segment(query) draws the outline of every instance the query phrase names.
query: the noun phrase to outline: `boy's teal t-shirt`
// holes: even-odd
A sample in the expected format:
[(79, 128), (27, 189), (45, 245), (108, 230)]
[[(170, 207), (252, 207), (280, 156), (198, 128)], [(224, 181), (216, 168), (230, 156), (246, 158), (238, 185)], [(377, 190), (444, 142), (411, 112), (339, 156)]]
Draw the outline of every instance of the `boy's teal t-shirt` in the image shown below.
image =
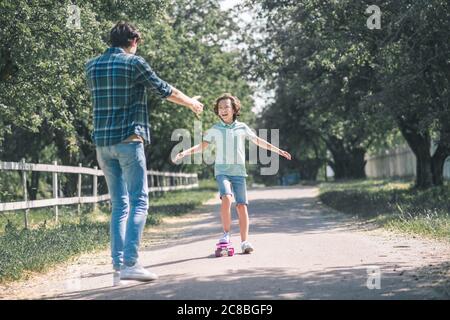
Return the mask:
[(214, 144), (216, 147), (215, 164), (214, 168), (215, 176), (223, 174), (225, 175), (238, 176), (247, 176), (245, 165), (245, 140), (256, 138), (257, 136), (245, 123), (235, 120), (232, 124), (227, 124), (221, 120), (220, 122), (215, 124), (207, 131), (203, 137), (203, 141)]

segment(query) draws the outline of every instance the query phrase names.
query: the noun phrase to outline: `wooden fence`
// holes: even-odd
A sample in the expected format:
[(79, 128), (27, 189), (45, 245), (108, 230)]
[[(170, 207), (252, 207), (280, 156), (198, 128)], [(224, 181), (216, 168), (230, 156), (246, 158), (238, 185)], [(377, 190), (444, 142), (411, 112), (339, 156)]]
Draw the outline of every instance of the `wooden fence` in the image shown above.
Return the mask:
[[(109, 194), (98, 195), (98, 177), (103, 176), (103, 172), (96, 167), (90, 168), (80, 166), (64, 166), (58, 165), (56, 161), (51, 165), (47, 164), (36, 164), (21, 162), (0, 162), (0, 170), (9, 171), (20, 171), (22, 176), (22, 182), (24, 197), (23, 201), (0, 203), (0, 212), (6, 211), (25, 210), (24, 219), (25, 228), (28, 228), (28, 219), (29, 209), (47, 207), (54, 207), (55, 217), (56, 223), (58, 220), (58, 206), (77, 204), (80, 212), (80, 205), (91, 203), (95, 204), (99, 202), (109, 200), (110, 198)], [(198, 178), (197, 174), (162, 172), (149, 170), (147, 172), (149, 184), (149, 192), (165, 192), (175, 190), (189, 189), (198, 187)], [(29, 200), (27, 190), (27, 172), (45, 172), (52, 173), (53, 198), (49, 199), (35, 200)], [(72, 174), (78, 174), (77, 193), (77, 197), (59, 197), (58, 176), (59, 173)], [(92, 196), (81, 196), (82, 184), (82, 175), (88, 175), (92, 176)]]
[[(408, 145), (403, 145), (385, 151), (379, 155), (366, 156), (366, 161), (367, 161), (365, 169), (367, 176), (372, 178), (407, 177), (414, 177), (416, 174), (416, 157)], [(450, 157), (448, 157), (444, 165), (444, 179), (450, 180)], [(434, 150), (429, 151), (434, 153)]]

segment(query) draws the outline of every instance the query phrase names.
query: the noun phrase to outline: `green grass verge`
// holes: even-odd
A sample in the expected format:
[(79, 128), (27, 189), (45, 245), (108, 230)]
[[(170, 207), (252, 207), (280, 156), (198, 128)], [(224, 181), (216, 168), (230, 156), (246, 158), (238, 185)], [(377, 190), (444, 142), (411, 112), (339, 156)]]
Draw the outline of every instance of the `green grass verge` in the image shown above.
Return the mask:
[[(31, 211), (29, 215), (31, 229), (23, 230), (23, 213), (9, 213), (0, 215), (0, 283), (26, 278), (31, 272), (42, 272), (54, 265), (71, 259), (79, 254), (107, 248), (109, 244), (109, 207), (102, 204), (96, 212), (89, 212), (90, 206), (84, 207), (81, 214), (77, 214), (76, 206), (60, 208), (59, 223), (55, 225), (53, 213), (51, 209)], [(151, 196), (147, 225), (155, 225), (161, 223), (164, 216), (182, 215), (190, 212), (212, 197), (217, 190), (214, 181), (201, 181), (198, 189), (166, 193), (160, 196)]]
[(50, 266), (67, 260), (81, 253), (90, 251), (101, 248), (106, 247), (109, 241), (109, 229), (107, 223), (90, 223), (92, 224), (66, 225), (62, 225), (58, 228), (50, 229), (19, 230), (15, 229), (8, 230), (0, 239), (0, 282), (7, 280), (16, 280), (21, 278), (26, 275), (28, 271), (39, 272), (44, 271)]
[(418, 190), (413, 188), (413, 182), (409, 181), (369, 180), (354, 180), (341, 182), (325, 183), (320, 185), (320, 197), (323, 203), (344, 213), (375, 222), (380, 225), (389, 229), (399, 230), (403, 232), (435, 238), (444, 239), (450, 241), (450, 187), (448, 183), (441, 187), (436, 187), (426, 190)]
[(164, 216), (175, 216), (184, 214), (189, 212), (201, 205), (204, 202), (213, 197), (216, 192), (217, 194), (217, 187), (214, 180), (202, 180), (199, 184), (199, 188), (186, 191), (181, 190), (163, 194), (160, 196), (150, 197), (149, 214), (147, 220), (147, 225), (154, 225), (159, 224)]

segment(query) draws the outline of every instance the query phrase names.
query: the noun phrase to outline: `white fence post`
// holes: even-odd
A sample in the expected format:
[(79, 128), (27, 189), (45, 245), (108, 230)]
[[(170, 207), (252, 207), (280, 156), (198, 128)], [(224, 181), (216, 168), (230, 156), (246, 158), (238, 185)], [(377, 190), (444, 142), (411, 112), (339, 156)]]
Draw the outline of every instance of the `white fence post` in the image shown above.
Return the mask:
[(162, 184), (161, 175), (158, 174), (157, 177), (158, 191), (158, 195), (161, 195), (163, 185)]
[[(77, 190), (77, 194), (79, 201), (78, 205), (77, 206), (77, 210), (79, 216), (81, 213), (81, 199), (82, 181), (82, 177), (81, 173), (78, 173), (78, 179)], [(79, 163), (79, 167), (81, 168), (82, 167), (82, 163)]]
[[(58, 176), (57, 172), (53, 172), (53, 176), (52, 180), (53, 184), (53, 197), (54, 199), (58, 199)], [(58, 206), (56, 203), (54, 207), (55, 217), (55, 222), (58, 223)], [(57, 161), (54, 161), (53, 163), (56, 168), (57, 165)]]
[(23, 188), (24, 196), (24, 201), (26, 202), (26, 206), (27, 206), (24, 213), (24, 221), (25, 229), (28, 229), (28, 221), (29, 207), (27, 189), (27, 175), (25, 169), (25, 159), (21, 159), (23, 160), (21, 162), (23, 166), (22, 175)]
[[(98, 177), (99, 176), (95, 175), (93, 177), (93, 196), (96, 197), (97, 197), (97, 187)], [(97, 209), (97, 202), (98, 201), (94, 202), (94, 211), (98, 210)], [(94, 168), (97, 172), (98, 171), (98, 167), (96, 166), (94, 166)]]

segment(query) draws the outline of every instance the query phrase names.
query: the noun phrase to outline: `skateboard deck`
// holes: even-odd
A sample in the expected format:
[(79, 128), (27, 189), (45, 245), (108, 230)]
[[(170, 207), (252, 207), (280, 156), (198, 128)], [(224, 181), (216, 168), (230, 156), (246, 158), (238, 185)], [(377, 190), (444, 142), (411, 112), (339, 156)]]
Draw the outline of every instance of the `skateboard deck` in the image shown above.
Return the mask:
[(227, 256), (233, 256), (234, 254), (234, 249), (231, 243), (231, 242), (229, 243), (217, 243), (216, 246), (215, 255), (216, 257)]

